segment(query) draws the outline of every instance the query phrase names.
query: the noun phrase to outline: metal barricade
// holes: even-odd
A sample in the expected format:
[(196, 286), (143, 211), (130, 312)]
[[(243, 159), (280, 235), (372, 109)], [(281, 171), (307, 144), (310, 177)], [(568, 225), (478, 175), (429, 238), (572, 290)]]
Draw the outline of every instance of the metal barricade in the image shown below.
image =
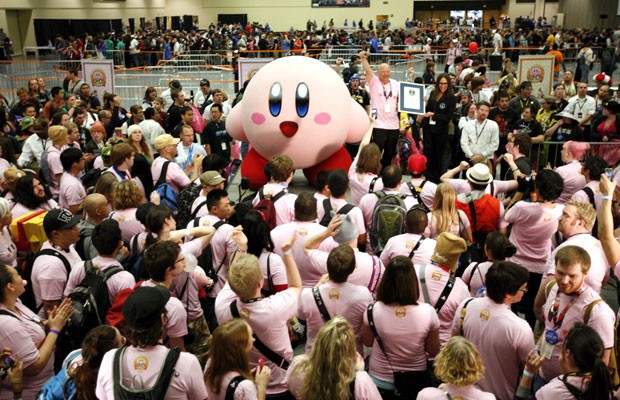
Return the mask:
[[(561, 150), (565, 142), (557, 142), (547, 141), (540, 144), (533, 144), (530, 153), (530, 158), (534, 170), (540, 170), (548, 165), (554, 168), (565, 164), (561, 159)], [(590, 156), (600, 156), (606, 161), (610, 168), (615, 167), (620, 159), (620, 141), (610, 142), (587, 142), (591, 145), (589, 151), (584, 155), (584, 159)]]

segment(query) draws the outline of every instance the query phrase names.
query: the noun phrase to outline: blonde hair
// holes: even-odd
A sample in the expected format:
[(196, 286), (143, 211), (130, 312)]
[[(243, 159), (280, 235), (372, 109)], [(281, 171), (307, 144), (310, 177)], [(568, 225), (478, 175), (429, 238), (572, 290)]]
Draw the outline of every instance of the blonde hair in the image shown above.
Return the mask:
[(586, 229), (590, 232), (592, 231), (594, 224), (596, 220), (596, 211), (592, 204), (584, 202), (574, 200), (570, 200), (565, 206), (573, 206), (576, 208), (577, 218), (584, 221)]
[(458, 387), (463, 387), (475, 384), (484, 378), (485, 368), (484, 364), (476, 347), (472, 342), (461, 336), (454, 336), (449, 340), (436, 357), (434, 367), (435, 375), (442, 381)]
[(123, 180), (117, 184), (113, 194), (113, 206), (115, 210), (122, 210), (130, 208), (136, 208), (145, 202), (144, 196), (137, 185), (133, 180)]
[(251, 254), (245, 254), (238, 257), (231, 266), (228, 273), (228, 281), (233, 291), (242, 299), (249, 299), (255, 296), (256, 292), (261, 281), (263, 281), (263, 275), (260, 268), (259, 262), (257, 257)]
[(333, 318), (322, 326), (316, 337), (309, 355), (303, 358), (295, 369), (303, 374), (304, 380), (301, 390), (302, 398), (307, 399), (348, 399), (350, 395), (350, 383), (354, 380), (356, 373), (355, 367), (357, 352), (356, 348), (355, 335), (351, 326), (343, 317), (338, 316)]
[(458, 224), (458, 216), (456, 208), (456, 194), (453, 188), (448, 183), (441, 183), (437, 187), (433, 203), (433, 209), (430, 221), (432, 222), (433, 216), (437, 222), (437, 234), (444, 232), (449, 232), (452, 225), (454, 224)]

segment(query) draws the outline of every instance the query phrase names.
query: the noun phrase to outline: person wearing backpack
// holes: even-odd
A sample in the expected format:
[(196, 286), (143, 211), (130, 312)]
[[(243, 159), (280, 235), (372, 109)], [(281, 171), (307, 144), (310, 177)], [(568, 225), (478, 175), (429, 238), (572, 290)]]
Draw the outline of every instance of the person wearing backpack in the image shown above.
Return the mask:
[(466, 284), (459, 278), (454, 277), (458, 264), (459, 257), (467, 248), (465, 240), (453, 234), (444, 232), (438, 236), (434, 252), (431, 258), (431, 263), (427, 265), (414, 265), (418, 279), (421, 296), (420, 301), (429, 304), (435, 308), (440, 322), (439, 334), (442, 347), (451, 336), (451, 327), (455, 312), (461, 301), (469, 297), (469, 291)]
[(329, 278), (315, 287), (303, 289), (299, 302), (299, 307), (297, 313), (298, 319), (306, 322), (307, 330), (307, 337), (305, 350), (308, 355), (311, 351), (314, 340), (320, 329), (326, 322), (338, 316), (344, 317), (351, 325), (355, 333), (355, 339), (358, 353), (363, 354), (362, 331), (363, 315), (367, 306), (374, 302), (371, 293), (364, 287), (346, 281), (355, 270), (356, 266), (355, 251), (349, 246), (341, 245), (331, 251), (327, 259), (327, 269)]
[(348, 277), (347, 282), (365, 287), (374, 295), (385, 270), (384, 265), (378, 257), (365, 252), (358, 251), (357, 242), (357, 226), (350, 215), (339, 215), (332, 211), (332, 220), (325, 230), (306, 240), (304, 245), (304, 249), (309, 258), (312, 265), (313, 269), (325, 269), (330, 252), (318, 249), (328, 238), (332, 237), (334, 242), (341, 246), (346, 246), (350, 247), (355, 251), (356, 267), (352, 274)]
[(256, 372), (252, 373), (251, 367), (248, 358), (248, 353), (252, 349), (253, 333), (252, 328), (242, 319), (233, 319), (222, 324), (214, 333), (212, 343), (212, 350), (210, 362), (205, 372), (205, 381), (210, 400), (232, 400), (236, 399), (253, 400), (264, 400), (266, 396), (266, 391), (271, 375), (271, 369), (267, 366), (256, 368)]
[(414, 265), (425, 265), (429, 264), (436, 245), (436, 240), (424, 237), (424, 231), (428, 223), (428, 217), (422, 205), (416, 205), (407, 211), (405, 222), (406, 233), (392, 237), (388, 241), (380, 256), (380, 258), (384, 265), (387, 265), (392, 258), (398, 255), (406, 256), (410, 258)]
[[(275, 226), (291, 222), (294, 218), (294, 203), (297, 196), (288, 192), (288, 187), (294, 175), (293, 160), (287, 155), (281, 155), (275, 157), (267, 163), (271, 176), (269, 182), (259, 190), (252, 202), (252, 207), (256, 207), (262, 199), (275, 199), (272, 200), (275, 211)], [(279, 193), (284, 191), (286, 194), (276, 197)]]
[(520, 301), (523, 295), (527, 291), (528, 271), (515, 263), (504, 261), (492, 266), (486, 277), (488, 290), (485, 297), (465, 299), (457, 308), (452, 324), (452, 336), (463, 336), (475, 345), (485, 366), (485, 378), (476, 383), (479, 389), (492, 393), (499, 399), (513, 399), (519, 375), (530, 353), (535, 349), (533, 332), (525, 320), (519, 317), (511, 310), (510, 306)]
[(436, 183), (428, 181), (424, 174), (425, 174), (427, 165), (427, 158), (421, 154), (415, 154), (410, 156), (407, 162), (409, 172), (411, 175), (411, 180), (401, 185), (399, 191), (408, 196), (412, 196), (417, 200), (418, 204), (423, 204), (430, 211), (433, 207), (433, 201), (437, 185)]
[(61, 154), (60, 158), (64, 171), (60, 184), (59, 205), (75, 214), (82, 214), (84, 200), (86, 196), (86, 190), (78, 176), (84, 172), (85, 164), (85, 160), (84, 155), (81, 150), (74, 148), (66, 148)]
[(154, 146), (160, 155), (153, 162), (151, 166), (151, 171), (156, 192), (160, 195), (163, 204), (167, 204), (174, 210), (176, 210), (178, 196), (181, 190), (189, 185), (199, 176), (203, 158), (200, 154), (194, 154), (191, 163), (192, 167), (187, 174), (183, 170), (174, 160), (177, 154), (177, 146), (180, 141), (180, 138), (175, 138), (168, 134), (163, 134), (154, 139)]
[(84, 218), (78, 224), (80, 238), (74, 247), (77, 252), (83, 260), (87, 260), (95, 258), (99, 254), (92, 240), (92, 234), (96, 226), (108, 218), (110, 214), (110, 205), (104, 195), (97, 193), (93, 193), (86, 196), (84, 203)]
[(60, 192), (60, 179), (64, 171), (60, 159), (60, 155), (62, 151), (68, 143), (67, 134), (67, 129), (63, 126), (55, 125), (48, 128), (48, 137), (52, 142), (52, 146), (47, 150), (43, 152), (41, 159), (41, 172), (42, 178), (49, 187), (54, 199), (58, 199)]
[(82, 216), (76, 216), (66, 209), (58, 208), (48, 212), (44, 218), (43, 227), (48, 239), (43, 245), (32, 265), (31, 276), (24, 276), (31, 284), (31, 290), (34, 295), (37, 311), (41, 317), (50, 316), (55, 307), (59, 306), (63, 298), (63, 293), (72, 267), (82, 262), (73, 245), (79, 240), (78, 224)]
[(350, 215), (357, 225), (357, 230), (359, 234), (358, 243), (359, 246), (364, 246), (366, 239), (366, 229), (362, 212), (360, 208), (347, 202), (347, 192), (349, 188), (349, 178), (344, 170), (340, 169), (331, 172), (328, 177), (327, 184), (331, 194), (327, 201), (317, 202), (317, 215), (321, 225), (328, 226), (331, 219), (331, 210), (342, 215)]
[[(402, 172), (399, 166), (393, 165), (389, 165), (382, 170), (381, 174), (381, 178), (383, 182), (384, 188), (380, 190), (364, 195), (359, 203), (359, 207), (362, 213), (365, 225), (365, 230), (368, 234), (366, 242), (366, 251), (380, 254), (389, 239), (394, 236), (404, 233), (404, 223), (407, 210), (417, 204), (416, 198), (407, 196), (399, 192), (402, 181)], [(388, 215), (396, 216), (397, 213), (401, 215), (397, 218), (382, 218)]]
[[(602, 340), (604, 351), (601, 358), (606, 365), (610, 364), (611, 349), (615, 344), (615, 313), (592, 287), (586, 284), (585, 278), (589, 271), (591, 264), (591, 259), (586, 250), (577, 246), (565, 246), (555, 254), (555, 280), (550, 282), (543, 288), (542, 292), (545, 298), (543, 307), (544, 325), (545, 329), (540, 354), (550, 354), (547, 361), (540, 369), (534, 380), (534, 394), (543, 385), (561, 374), (561, 363), (560, 359), (564, 341), (570, 328), (577, 323), (583, 323), (595, 330)], [(585, 315), (589, 308), (589, 315)]]
[(281, 249), (285, 255), (284, 260), (289, 288), (268, 297), (261, 297), (261, 290), (264, 280), (258, 260), (255, 255), (247, 254), (247, 239), (241, 230), (235, 230), (233, 238), (239, 249), (228, 274), (228, 282), (219, 294), (216, 300), (215, 308), (218, 321), (222, 324), (229, 320), (243, 316), (254, 332), (253, 347), (249, 355), (251, 367), (258, 367), (260, 357), (264, 359), (264, 364), (271, 369), (271, 377), (267, 390), (267, 399), (290, 399), (287, 388), (285, 375), (294, 354), (291, 344), (287, 322), (298, 306), (298, 299), (302, 288), (300, 275), (295, 261), (290, 251), (295, 241), (294, 236), (283, 244)]
[[(209, 192), (215, 189), (225, 189), (226, 179), (220, 175), (219, 171), (206, 171), (201, 174), (200, 179), (200, 183), (201, 189), (198, 195), (190, 206), (190, 213), (188, 222), (195, 218), (202, 217), (209, 214), (209, 211), (207, 207), (207, 196)], [(180, 203), (179, 210), (178, 220), (182, 225), (180, 214), (183, 207)]]
[(125, 335), (131, 346), (109, 351), (104, 356), (98, 373), (95, 393), (98, 400), (119, 400), (130, 399), (137, 395), (144, 399), (189, 399), (204, 400), (208, 398), (200, 365), (197, 358), (192, 354), (168, 348), (160, 343), (162, 333), (169, 319), (174, 317), (167, 312), (167, 305), (171, 298), (167, 288), (159, 287), (138, 287), (127, 298), (122, 308), (122, 313), (126, 322)]
[[(15, 360), (19, 360), (23, 363), (24, 371), (22, 386), (24, 399), (32, 399), (54, 374), (54, 348), (59, 335), (73, 312), (70, 301), (66, 300), (60, 304), (45, 322), (48, 330), (46, 331), (41, 319), (32, 310), (25, 306), (19, 298), (25, 291), (25, 283), (16, 268), (0, 263), (0, 334), (3, 348), (9, 348), (15, 355)], [(13, 400), (13, 388), (10, 381), (2, 379), (0, 383), (0, 400)]]
[[(601, 209), (602, 195), (599, 188), (600, 180), (605, 171), (608, 166), (603, 158), (596, 156), (591, 156), (586, 158), (581, 169), (581, 174), (585, 177), (586, 185), (582, 189), (575, 192), (571, 198), (573, 200), (592, 204), (595, 210)], [(593, 235), (597, 237), (597, 230), (595, 226), (593, 229)]]

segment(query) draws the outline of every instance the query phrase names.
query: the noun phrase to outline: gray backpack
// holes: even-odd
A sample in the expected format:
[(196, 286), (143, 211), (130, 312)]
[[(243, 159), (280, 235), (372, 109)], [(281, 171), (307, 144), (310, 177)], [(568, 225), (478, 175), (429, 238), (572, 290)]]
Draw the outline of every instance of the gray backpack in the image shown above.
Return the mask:
[(395, 194), (387, 194), (382, 190), (373, 192), (378, 198), (373, 211), (371, 228), (369, 233), (371, 246), (376, 255), (380, 255), (388, 240), (392, 237), (404, 233), (404, 223), (407, 211), (404, 200), (407, 196), (401, 193)]

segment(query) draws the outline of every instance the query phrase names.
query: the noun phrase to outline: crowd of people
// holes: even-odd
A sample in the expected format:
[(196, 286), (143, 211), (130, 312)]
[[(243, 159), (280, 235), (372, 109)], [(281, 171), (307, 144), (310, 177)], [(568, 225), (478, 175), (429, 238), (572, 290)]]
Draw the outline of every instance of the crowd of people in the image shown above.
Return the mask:
[[(615, 292), (620, 275), (618, 146), (588, 143), (620, 141), (620, 110), (607, 73), (596, 74), (594, 92), (588, 92), (588, 80), (567, 70), (541, 103), (527, 80), (520, 82), (507, 56), (497, 90), (488, 96), (485, 87), (485, 59), (479, 54), (463, 55), (457, 33), (442, 37), (453, 51), (445, 72), (437, 73), (429, 58), (422, 78), (411, 69), (409, 78), (432, 85), (422, 115), (398, 113), (398, 85), (387, 62), (373, 68), (366, 50), (335, 66), (354, 98), (369, 113), (368, 129), (361, 142), (346, 144), (353, 161), (349, 170), (320, 171), (311, 191), (290, 186), (295, 173), (293, 160), (285, 153), (269, 160), (264, 171), (268, 182), (255, 194), (232, 202), (229, 186), (249, 145), (233, 140), (226, 130), (226, 116), (243, 95), (230, 96), (203, 79), (193, 99), (176, 79), (162, 93), (149, 86), (140, 104), (123, 104), (120, 96), (107, 92), (100, 101), (75, 68), (68, 71), (63, 87), (46, 88), (44, 80), (34, 79), (16, 92), (17, 101), (0, 109), (0, 349), (0, 400), (44, 398), (108, 399), (136, 396), (172, 399), (493, 399), (563, 398), (612, 399), (618, 384), (614, 301), (602, 289)], [(545, 40), (557, 48), (563, 41), (551, 33)]]

